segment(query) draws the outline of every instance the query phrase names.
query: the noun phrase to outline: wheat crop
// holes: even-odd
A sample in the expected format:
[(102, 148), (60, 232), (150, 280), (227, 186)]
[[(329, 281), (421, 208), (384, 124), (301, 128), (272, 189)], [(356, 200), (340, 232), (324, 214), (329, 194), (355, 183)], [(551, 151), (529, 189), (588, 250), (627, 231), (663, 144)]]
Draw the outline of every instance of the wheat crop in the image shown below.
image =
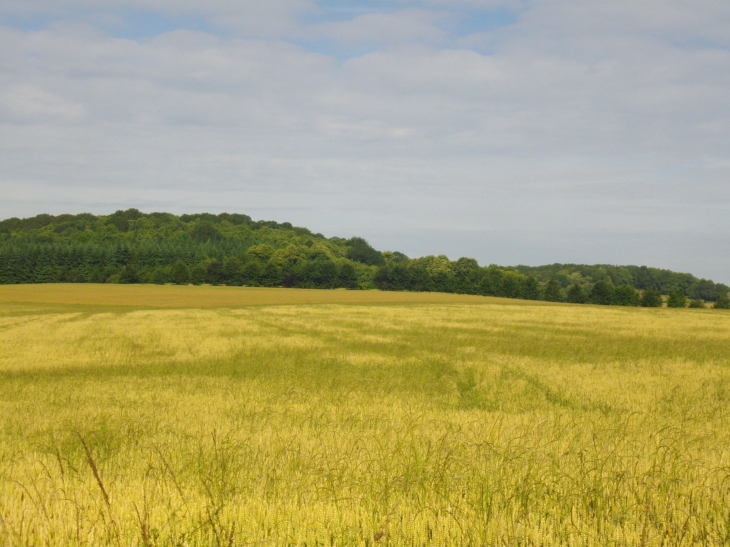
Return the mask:
[[(0, 297), (0, 546), (124, 546), (295, 545), (651, 546), (730, 545), (730, 313), (711, 310), (643, 309), (558, 305), (441, 296), (421, 301), (410, 296), (385, 302), (380, 292), (343, 293), (340, 303), (280, 291), (252, 303), (233, 288), (177, 287), (173, 298), (165, 287), (142, 288), (149, 292), (120, 303), (118, 294), (93, 287), (96, 297), (68, 297), (69, 286), (49, 287), (34, 295), (32, 286)], [(200, 289), (228, 294), (206, 307)]]

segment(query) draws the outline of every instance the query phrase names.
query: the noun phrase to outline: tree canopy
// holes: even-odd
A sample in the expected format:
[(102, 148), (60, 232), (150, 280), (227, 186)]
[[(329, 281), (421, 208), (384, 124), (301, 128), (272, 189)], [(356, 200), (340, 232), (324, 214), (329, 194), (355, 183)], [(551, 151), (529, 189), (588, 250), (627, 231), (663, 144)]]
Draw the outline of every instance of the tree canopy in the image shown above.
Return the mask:
[(430, 291), (499, 296), (525, 299), (634, 306), (640, 303), (639, 291), (645, 295), (671, 294), (718, 302), (721, 309), (730, 290), (727, 286), (685, 274), (641, 266), (579, 265), (519, 266), (512, 268), (493, 265), (481, 266), (473, 258), (463, 257), (453, 261), (443, 255), (411, 258), (397, 251), (378, 251), (361, 237), (344, 238), (324, 236), (286, 222), (256, 221), (243, 214), (197, 214), (143, 213), (134, 208), (107, 215), (40, 215), (27, 219), (12, 218), (0, 221), (0, 283), (50, 283), (54, 282), (216, 284), (232, 285)]
[(727, 285), (696, 277), (691, 274), (674, 272), (670, 270), (631, 265), (623, 266), (603, 264), (594, 265), (564, 264), (555, 264), (540, 266), (515, 266), (515, 270), (535, 278), (542, 283), (554, 278), (565, 289), (577, 283), (589, 294), (595, 284), (602, 281), (609, 282), (617, 289), (623, 286), (630, 286), (637, 290), (652, 289), (666, 296), (677, 289), (688, 298), (715, 301), (722, 294), (727, 295), (730, 289)]

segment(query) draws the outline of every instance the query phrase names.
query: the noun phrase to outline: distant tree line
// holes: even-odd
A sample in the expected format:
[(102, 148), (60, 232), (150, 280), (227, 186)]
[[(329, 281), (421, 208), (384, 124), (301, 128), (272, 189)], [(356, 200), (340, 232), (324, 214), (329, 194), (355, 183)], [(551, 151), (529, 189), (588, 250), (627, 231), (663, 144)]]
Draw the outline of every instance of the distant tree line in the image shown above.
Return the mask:
[(715, 301), (723, 294), (727, 294), (730, 290), (728, 286), (720, 283), (716, 284), (712, 280), (700, 279), (688, 273), (679, 273), (668, 270), (641, 266), (591, 265), (559, 264), (552, 264), (538, 267), (518, 266), (514, 269), (524, 274), (531, 276), (544, 283), (551, 279), (555, 280), (565, 289), (574, 284), (578, 284), (588, 290), (594, 284), (600, 281), (604, 281), (618, 287), (627, 285), (639, 290), (653, 289), (664, 295), (668, 295), (673, 291), (680, 290), (687, 298)]
[(508, 268), (491, 265), (483, 268), (471, 257), (452, 261), (442, 255), (412, 259), (399, 252), (379, 252), (361, 238), (326, 238), (307, 229), (272, 221), (255, 221), (243, 214), (199, 214), (178, 216), (166, 213), (144, 214), (134, 208), (105, 216), (83, 215), (41, 215), (25, 219), (12, 218), (0, 222), (0, 283), (110, 283), (203, 284), (245, 286), (366, 289), (445, 292), (560, 302), (649, 307), (662, 305), (662, 294), (669, 295), (668, 306), (704, 305), (704, 301), (716, 301), (715, 307), (726, 307), (729, 287), (686, 274), (637, 266), (609, 266), (559, 265)]

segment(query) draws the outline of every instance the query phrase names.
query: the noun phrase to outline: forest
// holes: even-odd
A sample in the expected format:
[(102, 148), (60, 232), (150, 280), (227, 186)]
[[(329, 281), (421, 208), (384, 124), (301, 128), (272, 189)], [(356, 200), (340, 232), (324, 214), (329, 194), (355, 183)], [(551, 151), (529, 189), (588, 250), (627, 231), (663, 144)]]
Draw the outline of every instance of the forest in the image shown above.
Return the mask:
[(698, 306), (707, 301), (720, 308), (728, 307), (729, 286), (687, 274), (643, 266), (553, 264), (546, 266), (480, 266), (475, 259), (463, 257), (453, 261), (443, 255), (411, 258), (400, 252), (378, 251), (362, 238), (327, 237), (287, 222), (255, 221), (243, 214), (197, 214), (143, 213), (134, 208), (107, 215), (40, 215), (27, 219), (12, 218), (0, 221), (0, 284), (37, 283), (107, 283), (202, 284), (247, 286), (432, 291), (538, 300), (650, 307), (662, 305), (661, 295), (675, 295), (671, 302)]

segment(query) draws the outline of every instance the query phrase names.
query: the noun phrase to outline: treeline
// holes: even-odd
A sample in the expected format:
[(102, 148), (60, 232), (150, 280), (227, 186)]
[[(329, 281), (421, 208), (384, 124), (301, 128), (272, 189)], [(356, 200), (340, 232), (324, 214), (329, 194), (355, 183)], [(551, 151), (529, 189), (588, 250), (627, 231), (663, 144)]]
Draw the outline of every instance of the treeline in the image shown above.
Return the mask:
[(21, 242), (0, 246), (0, 283), (47, 283), (60, 282), (83, 283), (157, 283), (270, 286), (287, 286), (329, 288), (359, 288), (356, 269), (350, 261), (335, 260), (317, 248), (306, 254), (293, 247), (276, 250), (269, 244), (247, 246), (238, 242), (216, 243), (143, 242), (126, 242), (107, 246), (94, 243), (47, 243)]
[(243, 214), (199, 214), (178, 216), (166, 213), (144, 214), (134, 208), (109, 215), (42, 215), (25, 219), (12, 218), (0, 222), (0, 284), (69, 282), (76, 283), (158, 283), (368, 289), (446, 292), (541, 300), (618, 305), (662, 305), (661, 295), (679, 291), (686, 298), (718, 301), (721, 308), (727, 298), (728, 287), (685, 274), (643, 267), (561, 265), (507, 268), (493, 265), (482, 267), (474, 259), (462, 258), (453, 262), (443, 255), (412, 259), (401, 253), (377, 251), (361, 238), (326, 238), (307, 229), (273, 221), (255, 221)]
[(444, 256), (429, 256), (412, 260), (402, 255), (391, 258), (377, 270), (374, 279), (376, 286), (382, 290), (407, 291), (429, 291), (496, 296), (533, 300), (543, 299), (543, 291), (541, 285), (535, 278), (521, 274), (516, 271), (495, 266), (480, 267), (475, 259), (461, 258), (453, 262)]
[(591, 265), (561, 264), (552, 264), (538, 267), (518, 266), (514, 269), (543, 283), (551, 279), (555, 280), (565, 289), (572, 285), (578, 285), (589, 292), (595, 283), (603, 281), (616, 287), (629, 286), (642, 291), (651, 289), (666, 296), (679, 289), (686, 297), (697, 300), (714, 301), (730, 292), (729, 286), (709, 280), (697, 278), (691, 274), (674, 272), (670, 270), (639, 266)]

